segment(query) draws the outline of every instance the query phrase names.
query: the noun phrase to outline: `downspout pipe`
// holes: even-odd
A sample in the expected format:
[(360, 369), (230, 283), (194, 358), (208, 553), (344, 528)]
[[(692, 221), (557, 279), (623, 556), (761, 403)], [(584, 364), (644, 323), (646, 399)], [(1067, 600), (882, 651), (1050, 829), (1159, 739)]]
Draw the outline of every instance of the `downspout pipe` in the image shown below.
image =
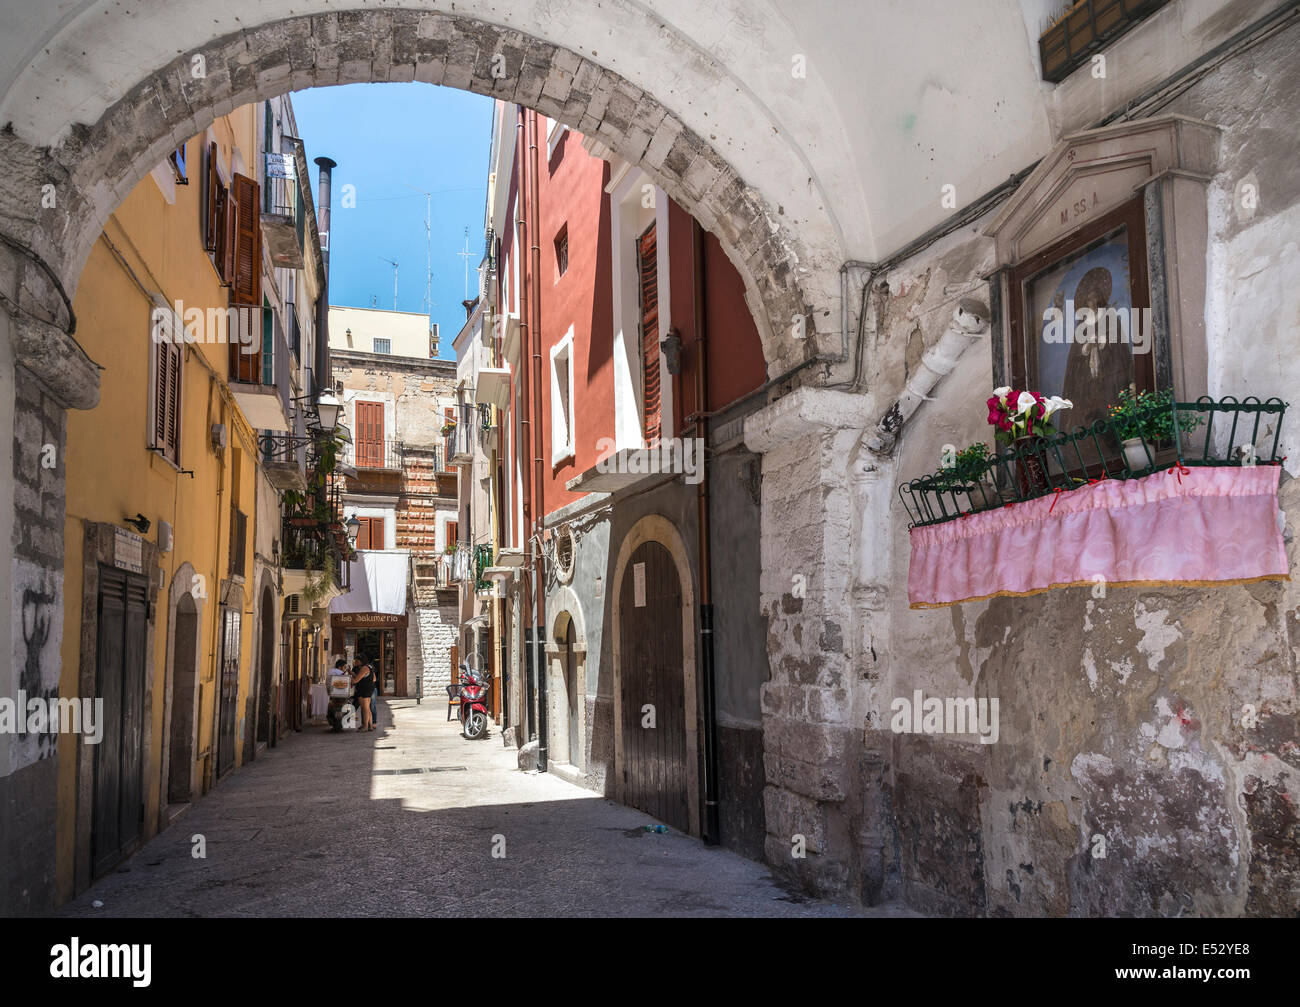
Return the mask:
[(705, 764), (705, 796), (703, 838), (706, 845), (718, 845), (720, 841), (716, 694), (714, 651), (714, 615), (711, 592), (710, 468), (707, 368), (708, 352), (705, 289), (704, 230), (692, 217), (693, 243), (696, 402), (697, 418), (696, 436), (701, 439), (700, 480), (697, 485), (698, 582), (699, 586), (699, 662), (703, 695), (703, 733)]
[(924, 354), (916, 372), (906, 384), (901, 395), (888, 409), (865, 439), (866, 447), (877, 456), (887, 456), (893, 453), (899, 432), (905, 423), (929, 397), (929, 392), (952, 371), (961, 355), (977, 340), (988, 333), (990, 312), (986, 304), (972, 298), (961, 299), (947, 328), (936, 344)]
[(538, 772), (548, 772), (548, 695), (545, 653), (546, 633), (546, 610), (543, 535), (545, 512), (545, 496), (541, 401), (542, 395), (542, 356), (539, 175), (540, 169), (537, 111), (527, 110), (526, 115), (528, 139), (528, 182), (534, 223), (530, 233), (529, 260), (532, 277), (530, 288), (533, 315), (532, 368), (534, 394), (532, 398), (533, 421), (532, 444), (534, 455), (534, 526), (530, 534), (534, 560), (536, 619), (534, 630), (534, 643), (536, 650), (538, 711)]
[[(531, 309), (531, 280), (526, 261), (520, 261), (521, 290), (516, 291), (520, 316), (520, 365), (518, 372), (520, 387), (519, 409), (520, 442), (515, 449), (523, 454), (524, 463), (520, 466), (522, 506), (522, 531), (526, 556), (530, 554), (533, 519), (532, 468), (529, 462), (532, 441), (530, 363), (534, 336)], [(525, 689), (523, 716), (523, 742), (530, 741), (536, 724), (533, 703), (533, 687), (535, 668), (533, 599), (534, 589), (533, 569), (530, 563), (524, 570), (521, 611), (525, 657)], [(523, 257), (527, 251), (532, 214), (527, 183), (528, 163), (526, 152), (525, 112), (522, 106), (517, 106), (516, 149), (518, 153), (519, 185), (518, 201), (522, 209), (517, 225), (515, 255)]]
[(332, 387), (328, 332), (329, 279), (332, 170), (338, 164), (329, 157), (321, 156), (313, 160), (319, 169), (317, 217), (318, 231), (323, 239), (321, 253), (323, 269), (316, 306), (316, 330), (314, 387), (309, 390), (314, 402), (318, 401), (326, 381)]

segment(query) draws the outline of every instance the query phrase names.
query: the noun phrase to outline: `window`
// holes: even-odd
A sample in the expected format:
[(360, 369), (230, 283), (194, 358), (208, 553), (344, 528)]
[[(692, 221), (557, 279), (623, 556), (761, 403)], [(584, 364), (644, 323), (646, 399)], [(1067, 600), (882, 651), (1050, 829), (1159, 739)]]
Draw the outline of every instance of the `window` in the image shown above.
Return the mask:
[(638, 239), (638, 264), (639, 276), (643, 393), (643, 433), (647, 447), (659, 440), (661, 427), (661, 408), (657, 274), (656, 257), (657, 253), (656, 228), (653, 223)]
[(551, 448), (552, 464), (557, 465), (561, 462), (574, 456), (573, 377), (573, 328), (571, 325), (564, 338), (550, 350), (551, 372), (550, 390), (551, 412)]
[(445, 532), (444, 551), (451, 551), (458, 543), (458, 522), (450, 519), (445, 526)]
[(188, 185), (188, 179), (186, 163), (186, 145), (183, 144), (169, 154), (168, 160), (172, 167), (176, 184)]
[(391, 338), (379, 338), (377, 337), (373, 339), (373, 352), (377, 354), (391, 354)]
[(1166, 4), (1169, 0), (1061, 0), (1060, 8), (1063, 12), (1041, 36), (1039, 42), (1042, 75), (1045, 80), (1055, 83), (1063, 80), (1105, 46)]
[(381, 550), (385, 548), (386, 538), (385, 517), (365, 517), (357, 516), (360, 524), (356, 549)]
[[(151, 404), (150, 447), (179, 468), (180, 426), (182, 382), (183, 342), (157, 338), (154, 342), (151, 366)], [(174, 332), (179, 336), (183, 330), (178, 319), (174, 324)]]
[(569, 248), (566, 224), (560, 231), (554, 240), (554, 244), (556, 263), (556, 280), (565, 275), (568, 269), (569, 261)]
[(205, 250), (209, 252), (223, 284), (229, 285), (233, 274), (233, 243), (231, 235), (233, 229), (230, 215), (232, 208), (229, 192), (221, 177), (217, 144), (210, 141), (207, 151), (205, 169), (203, 173), (204, 185), (202, 204), (204, 211), (202, 230)]
[(256, 181), (244, 175), (234, 174), (230, 195), (235, 205), (232, 215), (233, 237), (231, 300), (233, 304), (257, 306), (261, 304), (261, 265), (262, 267), (259, 187)]

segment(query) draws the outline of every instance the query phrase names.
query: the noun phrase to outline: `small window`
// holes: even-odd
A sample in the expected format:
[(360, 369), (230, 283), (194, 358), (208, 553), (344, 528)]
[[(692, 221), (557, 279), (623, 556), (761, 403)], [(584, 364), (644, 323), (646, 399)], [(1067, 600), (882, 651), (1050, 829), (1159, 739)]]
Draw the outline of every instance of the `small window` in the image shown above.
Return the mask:
[[(183, 353), (182, 343), (155, 333), (153, 352), (151, 358), (151, 402), (150, 447), (173, 464), (179, 466)], [(178, 318), (175, 323), (177, 333), (181, 331)]]
[(391, 354), (391, 338), (373, 338), (373, 352), (377, 354)]
[(186, 163), (186, 146), (183, 144), (169, 155), (168, 160), (172, 167), (175, 178), (177, 184), (188, 185), (188, 179)]
[(551, 365), (551, 453), (553, 466), (574, 457), (573, 374), (573, 328), (570, 327), (564, 338), (550, 351)]
[(564, 226), (554, 240), (556, 263), (556, 279), (562, 277), (568, 271), (569, 257), (569, 250), (567, 230), (567, 225)]

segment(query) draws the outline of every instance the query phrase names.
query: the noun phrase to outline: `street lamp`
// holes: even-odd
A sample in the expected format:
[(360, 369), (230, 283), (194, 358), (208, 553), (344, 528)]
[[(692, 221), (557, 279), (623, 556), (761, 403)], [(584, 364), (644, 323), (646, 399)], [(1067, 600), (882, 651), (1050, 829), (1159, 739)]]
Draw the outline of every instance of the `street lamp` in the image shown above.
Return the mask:
[(347, 535), (350, 546), (354, 549), (358, 540), (361, 523), (355, 515), (351, 515), (348, 519), (345, 524), (347, 531)]
[(326, 391), (319, 399), (316, 404), (316, 409), (319, 419), (321, 429), (327, 433), (333, 432), (337, 424), (343, 407), (332, 391)]

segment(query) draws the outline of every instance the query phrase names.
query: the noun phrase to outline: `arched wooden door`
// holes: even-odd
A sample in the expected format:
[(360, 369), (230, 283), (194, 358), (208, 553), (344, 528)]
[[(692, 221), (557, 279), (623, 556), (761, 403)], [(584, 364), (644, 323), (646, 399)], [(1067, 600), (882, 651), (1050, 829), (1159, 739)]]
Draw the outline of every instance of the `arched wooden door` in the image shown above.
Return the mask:
[[(684, 831), (689, 830), (683, 639), (682, 590), (675, 563), (665, 546), (651, 540), (638, 546), (629, 560), (620, 588), (620, 676), (622, 719), (622, 773), (624, 802)], [(653, 726), (649, 726), (647, 707), (653, 707)]]

